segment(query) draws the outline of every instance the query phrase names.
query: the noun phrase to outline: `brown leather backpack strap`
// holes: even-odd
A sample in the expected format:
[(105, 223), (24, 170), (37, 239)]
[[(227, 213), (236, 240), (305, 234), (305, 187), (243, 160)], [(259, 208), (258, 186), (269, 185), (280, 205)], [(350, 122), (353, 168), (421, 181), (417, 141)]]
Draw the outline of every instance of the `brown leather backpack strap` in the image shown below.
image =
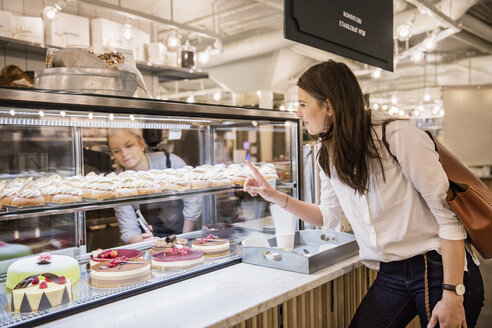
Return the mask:
[(386, 128), (387, 124), (395, 120), (391, 119), (388, 119), (390, 120), (385, 120), (382, 125), (382, 141), (387, 150), (392, 157), (397, 163), (398, 161), (395, 155), (392, 154), (389, 147), (389, 144), (386, 139)]

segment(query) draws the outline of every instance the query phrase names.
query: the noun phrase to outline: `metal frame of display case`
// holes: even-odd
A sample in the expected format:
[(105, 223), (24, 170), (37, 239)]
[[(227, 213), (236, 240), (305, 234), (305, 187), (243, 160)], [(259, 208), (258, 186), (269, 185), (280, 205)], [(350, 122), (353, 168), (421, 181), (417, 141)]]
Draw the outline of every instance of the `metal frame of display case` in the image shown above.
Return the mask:
[[(213, 130), (229, 120), (245, 120), (244, 124), (235, 123), (237, 128), (261, 125), (262, 120), (281, 123), (286, 127), (292, 137), (290, 146), (292, 183), (284, 183), (283, 187), (292, 189), (294, 197), (301, 198), (302, 156), (302, 132), (299, 120), (294, 113), (254, 108), (245, 108), (217, 105), (191, 104), (158, 100), (95, 95), (85, 95), (52, 91), (6, 88), (0, 88), (0, 107), (11, 109), (56, 110), (99, 113), (121, 115), (142, 115), (176, 117), (179, 125), (179, 117), (219, 120), (218, 124), (209, 125), (206, 133), (200, 138), (204, 144), (200, 145), (209, 151), (200, 159), (214, 164), (214, 149)], [(110, 290), (102, 295), (77, 300), (62, 309), (52, 312), (48, 310), (19, 317), (7, 322), (0, 322), (0, 327), (21, 325), (28, 326), (45, 322), (157, 288), (240, 262), (240, 256), (234, 255), (226, 259), (207, 263), (199, 267), (124, 288)], [(112, 207), (119, 205), (154, 202), (191, 196), (215, 195), (219, 193), (234, 191), (237, 187), (227, 187), (181, 192), (165, 192), (156, 194), (110, 199), (97, 202), (83, 202), (76, 204), (49, 206), (39, 209), (22, 209), (0, 213), (0, 220), (8, 220), (39, 215), (62, 213), (77, 213), (76, 235), (79, 248), (85, 247), (85, 227), (83, 211)], [(74, 138), (78, 138), (74, 146), (74, 159), (81, 165), (82, 136), (79, 129), (74, 128)], [(4, 118), (0, 117), (0, 124), (20, 124), (16, 121), (9, 122), (10, 118), (4, 112)], [(77, 258), (82, 265), (88, 261), (88, 256), (83, 254)], [(76, 166), (76, 173), (81, 174), (81, 167)], [(211, 215), (215, 214), (214, 207), (210, 206)]]

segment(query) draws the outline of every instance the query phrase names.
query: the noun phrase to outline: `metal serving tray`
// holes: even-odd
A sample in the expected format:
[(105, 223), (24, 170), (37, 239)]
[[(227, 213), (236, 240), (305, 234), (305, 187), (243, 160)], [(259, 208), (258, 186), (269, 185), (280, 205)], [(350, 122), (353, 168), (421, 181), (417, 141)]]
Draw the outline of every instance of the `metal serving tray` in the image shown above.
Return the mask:
[[(359, 248), (354, 236), (350, 234), (339, 232), (324, 232), (320, 230), (304, 230), (295, 233), (294, 249), (290, 251), (274, 248), (277, 245), (275, 237), (268, 239), (271, 248), (244, 246), (242, 249), (242, 262), (247, 263), (254, 264), (279, 269), (307, 274), (313, 273), (338, 262), (358, 254)], [(320, 250), (321, 245), (329, 249)]]

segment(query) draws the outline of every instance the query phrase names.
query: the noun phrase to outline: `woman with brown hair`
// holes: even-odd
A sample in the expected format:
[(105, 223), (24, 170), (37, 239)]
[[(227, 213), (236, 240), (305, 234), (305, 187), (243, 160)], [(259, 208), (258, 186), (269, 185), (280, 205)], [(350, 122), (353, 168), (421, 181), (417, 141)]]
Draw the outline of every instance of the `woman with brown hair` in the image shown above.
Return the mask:
[(434, 327), (438, 321), (441, 327), (474, 327), (483, 304), (483, 284), (476, 258), (469, 246), (465, 245), (466, 231), (445, 201), (449, 183), (430, 138), (410, 121), (396, 119), (382, 113), (366, 109), (363, 95), (357, 79), (345, 64), (329, 61), (310, 67), (298, 80), (298, 117), (303, 120), (309, 134), (319, 140), (320, 148), (317, 158), (321, 171), (321, 198), (320, 205), (306, 203), (279, 192), (271, 187), (250, 164), (255, 176), (246, 181), (245, 190), (254, 196), (259, 194), (268, 201), (275, 203), (307, 222), (328, 229), (336, 227), (343, 211), (351, 224), (360, 248), (360, 259), (368, 267), (380, 272), (352, 319), (350, 327), (404, 327), (418, 314), (422, 327)]

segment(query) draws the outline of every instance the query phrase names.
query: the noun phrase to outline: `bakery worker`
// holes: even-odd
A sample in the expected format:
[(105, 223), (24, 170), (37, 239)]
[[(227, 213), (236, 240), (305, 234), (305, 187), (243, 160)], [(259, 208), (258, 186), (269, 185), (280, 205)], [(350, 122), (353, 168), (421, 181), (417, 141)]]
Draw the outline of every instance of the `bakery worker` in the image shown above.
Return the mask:
[[(137, 206), (122, 206), (114, 209), (120, 228), (122, 240), (126, 243), (135, 243), (153, 237), (153, 234), (162, 237), (168, 235), (193, 231), (197, 220), (201, 214), (201, 199), (196, 197), (188, 197), (181, 199), (139, 205), (141, 212), (151, 226), (153, 233), (142, 233), (135, 211)], [(179, 169), (187, 164), (179, 157), (165, 151), (152, 153), (146, 152), (146, 144), (139, 131), (134, 129), (108, 129), (108, 143), (115, 160), (118, 171), (126, 170), (141, 171), (156, 169), (160, 170), (168, 168)]]
[(376, 279), (356, 311), (349, 327), (405, 327), (415, 316), (419, 316), (421, 327), (464, 327), (474, 327), (483, 304), (484, 288), (476, 257), (465, 241), (467, 233), (445, 201), (449, 183), (431, 139), (411, 121), (393, 118), (387, 114), (367, 109), (359, 83), (346, 64), (329, 61), (310, 67), (297, 81), (299, 105), (297, 115), (303, 121), (308, 133), (318, 140), (319, 149), (317, 160), (320, 167), (321, 189), (320, 205), (303, 202), (273, 189), (250, 163), (255, 176), (245, 181), (245, 190), (254, 196), (258, 194), (268, 201), (275, 203), (305, 221), (329, 230), (337, 227), (343, 210), (351, 225), (360, 248), (360, 259), (367, 267), (379, 271)]

